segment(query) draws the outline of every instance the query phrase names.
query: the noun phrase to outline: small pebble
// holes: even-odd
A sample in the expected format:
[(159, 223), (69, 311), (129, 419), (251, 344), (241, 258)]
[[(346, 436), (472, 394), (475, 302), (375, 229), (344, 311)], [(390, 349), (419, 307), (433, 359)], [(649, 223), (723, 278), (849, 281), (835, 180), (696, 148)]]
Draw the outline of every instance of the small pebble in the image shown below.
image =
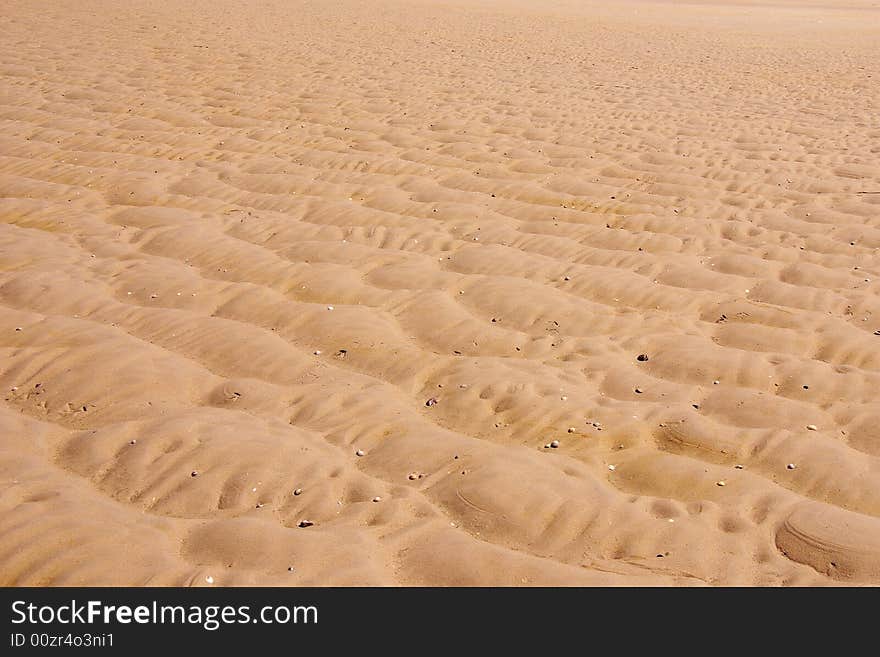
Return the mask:
[(294, 496), (298, 496), (302, 494), (303, 490), (300, 488), (298, 488), (294, 490), (293, 493)]
[(334, 310), (334, 306), (330, 305), (331, 306), (327, 306), (327, 310), (330, 311)]
[(191, 477), (197, 477), (199, 473), (195, 470), (191, 472)]
[(813, 431), (817, 431), (817, 426), (813, 424), (810, 424), (806, 426), (807, 430)]
[(575, 427), (569, 427), (567, 430), (568, 433), (573, 433), (576, 431)]
[(430, 407), (437, 404), (438, 402), (437, 398), (431, 397), (425, 403), (426, 406)]
[(640, 394), (642, 394), (643, 391), (639, 388), (635, 388), (635, 393)]
[(206, 575), (205, 580), (208, 584), (213, 584), (214, 582), (214, 578), (211, 576), (207, 576)]
[(567, 396), (563, 395), (562, 397), (561, 395), (561, 400), (564, 401), (565, 401), (569, 398)]
[(741, 470), (745, 467), (744, 466), (740, 464), (737, 464), (733, 467), (736, 469)]
[(720, 481), (716, 482), (716, 484), (717, 486), (722, 487), (726, 486), (726, 482), (724, 481)]
[(314, 525), (313, 521), (308, 520), (304, 519), (298, 523), (299, 528), (304, 528), (309, 527)]
[(786, 469), (792, 470), (796, 469), (797, 466), (793, 463), (789, 463), (786, 467), (788, 468)]
[(372, 498), (372, 502), (376, 503), (381, 502), (381, 500), (382, 498), (378, 496)]
[(365, 455), (365, 451), (359, 449), (355, 452), (356, 456), (361, 457)]
[(649, 360), (649, 356), (646, 354), (641, 354), (637, 356), (637, 360), (641, 362), (645, 362)]
[(550, 448), (554, 448), (554, 449), (559, 447), (559, 442), (558, 440), (554, 440), (549, 443)]
[(129, 443), (131, 445), (135, 445), (137, 443), (136, 439), (131, 439)]
[(322, 352), (320, 350), (316, 350), (313, 352), (316, 356), (321, 354)]
[(288, 572), (294, 572), (294, 570), (295, 570), (293, 566), (291, 566), (287, 568)]
[(613, 471), (616, 470), (616, 466), (614, 465), (608, 465), (608, 469), (609, 471)]
[(18, 327), (14, 330), (17, 332), (21, 332), (23, 329), (20, 327)]

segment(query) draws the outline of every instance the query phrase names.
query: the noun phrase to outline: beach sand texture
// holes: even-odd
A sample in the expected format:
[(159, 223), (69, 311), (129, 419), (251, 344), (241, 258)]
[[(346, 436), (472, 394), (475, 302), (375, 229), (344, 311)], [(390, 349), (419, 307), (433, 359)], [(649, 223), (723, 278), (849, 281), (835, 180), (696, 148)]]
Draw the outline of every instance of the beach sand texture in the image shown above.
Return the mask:
[(7, 585), (880, 585), (880, 5), (875, 1), (693, 3), (502, 0), (207, 1), (3, 0), (0, 57), (0, 583)]

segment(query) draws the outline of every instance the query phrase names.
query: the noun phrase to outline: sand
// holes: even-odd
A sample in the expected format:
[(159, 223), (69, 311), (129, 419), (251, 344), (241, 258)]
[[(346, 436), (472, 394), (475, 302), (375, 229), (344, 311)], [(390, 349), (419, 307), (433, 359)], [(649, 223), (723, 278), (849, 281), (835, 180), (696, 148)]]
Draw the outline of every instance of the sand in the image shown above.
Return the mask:
[(686, 3), (510, 0), (342, 0), (337, 2), (194, 0), (5, 0), (0, 55), (0, 583), (7, 585), (880, 585), (880, 70), (880, 5), (874, 0)]

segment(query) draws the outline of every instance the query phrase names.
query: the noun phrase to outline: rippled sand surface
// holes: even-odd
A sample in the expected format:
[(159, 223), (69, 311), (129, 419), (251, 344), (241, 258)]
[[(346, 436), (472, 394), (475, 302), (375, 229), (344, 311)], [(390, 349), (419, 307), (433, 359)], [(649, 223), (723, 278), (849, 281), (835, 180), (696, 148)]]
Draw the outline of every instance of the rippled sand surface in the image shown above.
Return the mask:
[(0, 583), (8, 585), (132, 584), (187, 585), (755, 585), (880, 584), (880, 337), (880, 7), (875, 1), (693, 3), (501, 0), (182, 1), (6, 0), (0, 52)]

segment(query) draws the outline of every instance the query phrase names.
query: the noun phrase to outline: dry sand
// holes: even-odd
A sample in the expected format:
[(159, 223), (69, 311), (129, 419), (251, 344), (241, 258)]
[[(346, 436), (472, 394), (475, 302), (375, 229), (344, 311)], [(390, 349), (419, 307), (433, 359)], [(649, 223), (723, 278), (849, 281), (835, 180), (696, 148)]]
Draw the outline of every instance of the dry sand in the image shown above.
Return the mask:
[(684, 3), (510, 0), (183, 1), (4, 0), (0, 51), (0, 583), (8, 585), (145, 584), (376, 585), (763, 585), (880, 584), (880, 56), (880, 8), (877, 1)]

